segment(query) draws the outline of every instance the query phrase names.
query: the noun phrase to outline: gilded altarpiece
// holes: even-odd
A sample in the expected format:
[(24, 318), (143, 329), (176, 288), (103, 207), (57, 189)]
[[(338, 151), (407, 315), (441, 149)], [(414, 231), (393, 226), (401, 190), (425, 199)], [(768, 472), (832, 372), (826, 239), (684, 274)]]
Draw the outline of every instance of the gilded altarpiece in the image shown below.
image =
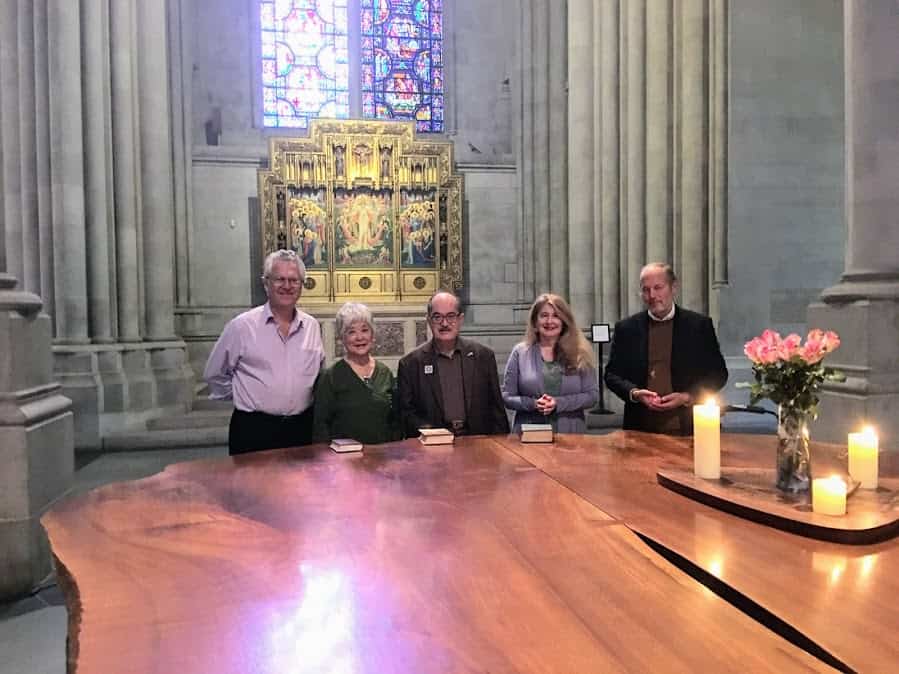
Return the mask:
[(436, 289), (460, 289), (463, 280), (461, 223), (463, 188), (462, 176), (453, 172), (453, 150), (451, 142), (417, 140), (412, 122), (341, 120), (314, 120), (308, 138), (272, 138), (269, 143), (270, 168), (258, 173), (264, 255), (281, 248), (294, 249), (303, 259), (308, 271), (302, 300), (304, 305), (341, 303), (351, 299), (372, 303), (395, 303), (420, 306)]

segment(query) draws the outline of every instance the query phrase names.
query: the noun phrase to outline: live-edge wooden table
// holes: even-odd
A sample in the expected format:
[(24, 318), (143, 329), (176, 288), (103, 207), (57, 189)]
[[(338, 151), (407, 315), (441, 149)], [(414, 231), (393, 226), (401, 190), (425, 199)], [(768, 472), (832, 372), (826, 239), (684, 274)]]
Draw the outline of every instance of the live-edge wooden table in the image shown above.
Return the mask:
[[(758, 524), (695, 502), (658, 484), (656, 473), (662, 467), (692, 468), (692, 439), (630, 432), (618, 432), (603, 436), (558, 436), (554, 445), (524, 445), (510, 438), (501, 441), (507, 448), (657, 546), (659, 550), (776, 629), (794, 632), (795, 637), (817, 646), (844, 668), (865, 672), (899, 672), (899, 539), (873, 545), (849, 546), (810, 539)], [(763, 435), (722, 434), (722, 467), (756, 467), (774, 464), (776, 438)], [(830, 465), (845, 460), (845, 447), (812, 442), (812, 463)], [(884, 451), (879, 459), (881, 476), (899, 477), (899, 454)]]
[(655, 541), (752, 597), (853, 667), (876, 672), (895, 662), (896, 594), (898, 548), (887, 543), (865, 551), (803, 540), (710, 509), (663, 489), (655, 481), (652, 465), (662, 460), (686, 461), (688, 445), (619, 433), (604, 437), (568, 436), (549, 446), (523, 446), (512, 437), (459, 438), (454, 446), (425, 448), (414, 440), (366, 448), (364, 454), (336, 455), (322, 445), (180, 464), (148, 479), (109, 485), (62, 502), (44, 517), (69, 610), (69, 671), (78, 673), (469, 672), (561, 672), (828, 671), (829, 666), (761, 624), (679, 570), (637, 535)]

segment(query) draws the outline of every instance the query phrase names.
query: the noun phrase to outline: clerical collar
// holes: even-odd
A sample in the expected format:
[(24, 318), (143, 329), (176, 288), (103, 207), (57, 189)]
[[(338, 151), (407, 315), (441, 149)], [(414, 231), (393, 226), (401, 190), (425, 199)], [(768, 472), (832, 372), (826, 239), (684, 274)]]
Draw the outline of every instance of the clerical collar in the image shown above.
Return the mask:
[(647, 312), (650, 319), (656, 322), (665, 322), (669, 321), (673, 319), (675, 314), (676, 305), (673, 303), (671, 308), (667, 315), (661, 318), (658, 318), (649, 311)]

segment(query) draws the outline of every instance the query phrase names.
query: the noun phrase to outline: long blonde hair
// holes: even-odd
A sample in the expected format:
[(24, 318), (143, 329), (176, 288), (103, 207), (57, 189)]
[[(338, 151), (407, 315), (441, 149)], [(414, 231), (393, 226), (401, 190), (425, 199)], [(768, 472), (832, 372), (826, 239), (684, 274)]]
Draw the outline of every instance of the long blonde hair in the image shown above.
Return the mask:
[(595, 360), (592, 346), (586, 339), (578, 327), (573, 314), (567, 302), (561, 297), (552, 293), (543, 293), (537, 297), (531, 307), (524, 341), (531, 346), (539, 341), (537, 326), (538, 318), (541, 311), (546, 305), (550, 305), (555, 311), (562, 323), (562, 330), (555, 348), (556, 355), (565, 367), (569, 370), (579, 370), (595, 367)]

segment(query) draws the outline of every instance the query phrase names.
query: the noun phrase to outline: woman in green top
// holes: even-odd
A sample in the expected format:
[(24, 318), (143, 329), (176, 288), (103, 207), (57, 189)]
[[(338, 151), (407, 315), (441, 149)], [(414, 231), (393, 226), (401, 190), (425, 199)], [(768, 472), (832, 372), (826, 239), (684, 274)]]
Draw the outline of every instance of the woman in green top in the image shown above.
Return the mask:
[(317, 380), (314, 395), (314, 437), (316, 441), (325, 442), (337, 438), (351, 438), (366, 444), (376, 444), (400, 438), (393, 403), (394, 398), (395, 378), (388, 367), (374, 359), (371, 352), (374, 342), (374, 330), (372, 313), (364, 304), (348, 302), (341, 307), (336, 316), (336, 328), (344, 347), (344, 357), (322, 372)]

